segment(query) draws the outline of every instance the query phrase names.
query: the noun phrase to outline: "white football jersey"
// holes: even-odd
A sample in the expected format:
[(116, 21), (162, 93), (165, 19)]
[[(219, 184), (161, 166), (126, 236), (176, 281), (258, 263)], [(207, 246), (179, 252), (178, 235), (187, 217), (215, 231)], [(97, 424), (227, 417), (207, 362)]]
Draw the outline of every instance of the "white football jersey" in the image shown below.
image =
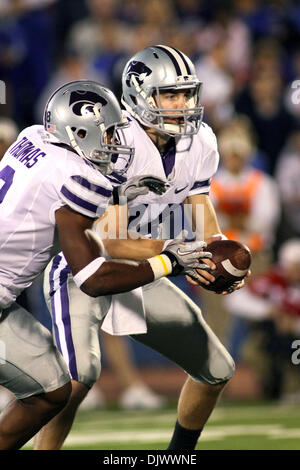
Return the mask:
[(101, 216), (105, 210), (112, 192), (112, 186), (96, 167), (73, 152), (46, 142), (43, 126), (36, 125), (25, 129), (19, 135), (17, 140), (7, 151), (0, 163), (0, 218), (1, 222), (0, 243), (0, 309), (9, 306), (23, 289), (29, 286), (36, 276), (43, 271), (55, 249), (54, 245), (55, 233), (55, 211), (65, 205), (86, 216), (93, 218)]
[[(208, 193), (212, 177), (217, 170), (219, 159), (216, 137), (211, 128), (203, 122), (197, 135), (178, 137), (171, 139), (169, 147), (163, 156), (143, 129), (137, 120), (128, 113), (124, 112), (130, 123), (129, 127), (122, 130), (124, 139), (128, 145), (135, 149), (135, 155), (131, 164), (126, 173), (127, 178), (137, 175), (153, 175), (168, 181), (168, 190), (162, 195), (158, 195), (151, 192), (128, 203), (130, 211), (129, 230), (138, 230), (140, 235), (165, 238), (173, 238), (168, 232), (165, 237), (162, 231), (163, 221), (167, 221), (170, 217), (170, 209), (176, 209), (176, 217), (180, 211), (180, 204), (189, 196)], [(177, 222), (179, 232), (182, 226), (181, 221)], [(118, 170), (118, 159), (114, 167)], [(116, 181), (123, 182), (118, 179), (116, 174)], [(174, 232), (174, 236), (179, 234)]]

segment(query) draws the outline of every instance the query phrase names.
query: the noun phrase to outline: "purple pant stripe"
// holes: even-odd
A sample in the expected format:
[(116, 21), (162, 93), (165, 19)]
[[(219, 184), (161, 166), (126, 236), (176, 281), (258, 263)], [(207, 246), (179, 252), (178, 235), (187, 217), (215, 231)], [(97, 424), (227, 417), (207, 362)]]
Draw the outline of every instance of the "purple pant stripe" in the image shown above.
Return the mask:
[(60, 255), (58, 255), (53, 258), (52, 266), (49, 277), (50, 283), (51, 308), (52, 310), (53, 320), (54, 334), (58, 350), (62, 353), (61, 345), (60, 343), (59, 334), (56, 321), (56, 314), (54, 298), (54, 274), (61, 260), (62, 259)]
[(70, 271), (68, 266), (63, 269), (60, 275), (60, 290), (61, 298), (62, 318), (66, 343), (69, 357), (69, 364), (68, 364), (71, 377), (76, 380), (78, 380), (78, 375), (75, 350), (72, 336), (71, 325), (71, 321), (69, 309), (69, 301), (67, 285), (67, 276)]

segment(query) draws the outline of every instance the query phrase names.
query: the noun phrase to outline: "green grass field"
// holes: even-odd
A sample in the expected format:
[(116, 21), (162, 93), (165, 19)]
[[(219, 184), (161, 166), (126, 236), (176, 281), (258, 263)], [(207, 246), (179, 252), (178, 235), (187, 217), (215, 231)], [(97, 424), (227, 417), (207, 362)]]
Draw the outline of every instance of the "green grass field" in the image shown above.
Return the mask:
[[(221, 403), (214, 412), (201, 437), (197, 449), (202, 450), (296, 450), (300, 449), (300, 406), (283, 406), (261, 403)], [(79, 411), (72, 430), (63, 448), (75, 450), (136, 450), (140, 449), (151, 450), (165, 450), (170, 438), (176, 417), (176, 406), (157, 411), (122, 411), (115, 409), (109, 409), (93, 411)], [(24, 449), (31, 449), (32, 445), (27, 445)]]

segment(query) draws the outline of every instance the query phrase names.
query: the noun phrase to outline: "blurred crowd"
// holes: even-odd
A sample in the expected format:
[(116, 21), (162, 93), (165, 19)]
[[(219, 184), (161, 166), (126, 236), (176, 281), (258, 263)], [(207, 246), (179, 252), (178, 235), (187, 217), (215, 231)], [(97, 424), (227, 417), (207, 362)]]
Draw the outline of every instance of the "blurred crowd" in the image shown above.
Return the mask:
[[(277, 399), (282, 392), (282, 387), (269, 386), (280, 367), (289, 367), (292, 350), (287, 351), (289, 341), (300, 333), (300, 312), (282, 305), (278, 301), (284, 289), (289, 288), (292, 295), (300, 305), (300, 259), (298, 255), (300, 240), (300, 94), (297, 89), (300, 84), (300, 3), (296, 0), (148, 0), (144, 2), (136, 0), (0, 0), (0, 79), (6, 83), (6, 104), (0, 104), (0, 156), (16, 137), (17, 129), (41, 122), (44, 105), (50, 93), (67, 81), (85, 78), (94, 79), (110, 87), (120, 99), (121, 92), (121, 74), (126, 61), (137, 51), (152, 44), (167, 44), (181, 50), (194, 61), (199, 79), (203, 82), (202, 101), (205, 108), (204, 119), (217, 134), (221, 158), (220, 168), (212, 184), (211, 195), (219, 217), (221, 228), (229, 238), (238, 239), (249, 246), (253, 254), (252, 280), (246, 290), (248, 295), (266, 298), (273, 292), (263, 316), (258, 317), (253, 309), (245, 312), (245, 301), (232, 294), (233, 304), (207, 291), (192, 290), (192, 294), (205, 308), (208, 321), (239, 363), (248, 360), (242, 348), (254, 333), (263, 334), (263, 351), (268, 360), (276, 365), (268, 370), (272, 376), (266, 379), (266, 371), (262, 376), (269, 385), (264, 388), (265, 397)], [(249, 287), (278, 266), (285, 280), (264, 292)], [(288, 259), (298, 274), (291, 277), (285, 263), (278, 259), (292, 240), (295, 256)], [(284, 328), (277, 319), (281, 315), (297, 325)], [(284, 338), (286, 347), (276, 349), (278, 338)], [(265, 327), (269, 321), (273, 327)]]

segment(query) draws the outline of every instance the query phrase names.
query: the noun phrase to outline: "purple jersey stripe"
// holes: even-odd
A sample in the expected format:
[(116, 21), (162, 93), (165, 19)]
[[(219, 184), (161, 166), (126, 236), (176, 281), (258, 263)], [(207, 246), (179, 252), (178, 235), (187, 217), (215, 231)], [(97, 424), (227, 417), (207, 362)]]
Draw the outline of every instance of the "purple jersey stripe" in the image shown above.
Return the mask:
[(114, 183), (118, 183), (120, 184), (125, 182), (126, 180), (127, 182), (127, 178), (121, 175), (114, 171), (111, 171), (113, 172), (106, 176), (106, 177), (108, 180)]
[(70, 191), (64, 186), (62, 186), (61, 191), (61, 192), (66, 198), (67, 199), (74, 204), (90, 212), (95, 216), (99, 216), (99, 208), (98, 206), (80, 198), (81, 197), (77, 196)]
[(112, 193), (112, 191), (95, 184), (91, 182), (79, 175), (74, 175), (70, 177), (79, 184), (84, 187), (98, 194), (102, 195), (106, 197), (110, 197)]
[(60, 255), (56, 255), (53, 259), (52, 266), (49, 276), (50, 287), (51, 305), (52, 312), (53, 318), (53, 324), (54, 334), (58, 350), (62, 353), (57, 324), (56, 319), (56, 314), (54, 298), (55, 291), (54, 288), (54, 274), (59, 265), (60, 262), (62, 258)]
[(67, 278), (70, 271), (69, 265), (67, 266), (60, 272), (60, 289), (61, 299), (62, 319), (64, 327), (64, 331), (67, 348), (69, 357), (69, 361), (68, 365), (71, 377), (75, 380), (78, 380), (78, 372), (77, 368), (75, 350), (72, 336), (71, 325), (71, 321), (69, 307), (69, 300), (67, 284)]
[(191, 191), (198, 188), (209, 187), (211, 182), (211, 178), (209, 179), (208, 179), (204, 181), (195, 181), (195, 182), (191, 189), (189, 190)]
[(165, 173), (166, 177), (167, 176), (172, 172), (175, 162), (176, 146), (175, 138), (171, 137), (169, 141), (167, 150), (165, 152), (162, 156), (162, 161)]

